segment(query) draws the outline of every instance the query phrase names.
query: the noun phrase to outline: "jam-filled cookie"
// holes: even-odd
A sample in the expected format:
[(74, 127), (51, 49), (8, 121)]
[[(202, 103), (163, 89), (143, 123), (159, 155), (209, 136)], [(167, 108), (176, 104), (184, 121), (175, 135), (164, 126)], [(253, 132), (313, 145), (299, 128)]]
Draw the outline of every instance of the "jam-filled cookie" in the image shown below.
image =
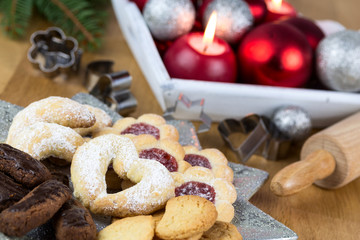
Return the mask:
[(175, 196), (190, 195), (196, 195), (204, 198), (208, 200), (213, 203), (216, 207), (218, 214), (217, 220), (220, 221), (230, 222), (234, 216), (234, 208), (231, 204), (235, 202), (237, 195), (235, 188), (232, 184), (225, 180), (220, 178), (216, 178), (209, 168), (197, 167), (189, 167), (183, 174), (179, 173), (173, 173), (173, 178), (175, 182)]
[(157, 140), (164, 139), (168, 138), (173, 140), (178, 141), (179, 137), (179, 133), (175, 127), (171, 125), (166, 123), (165, 119), (162, 116), (154, 114), (144, 114), (137, 119), (130, 117), (124, 118), (117, 121), (113, 126), (115, 128), (119, 130), (121, 134), (131, 134), (135, 135), (148, 134), (154, 136)]
[(139, 140), (134, 142), (140, 158), (145, 159), (155, 160), (159, 162), (165, 166), (170, 172), (183, 172), (190, 166), (187, 162), (183, 160), (185, 154), (182, 146), (176, 141), (170, 139), (166, 139), (157, 141), (150, 141), (140, 140), (144, 137), (140, 136), (138, 138)]
[(228, 165), (228, 161), (222, 152), (215, 148), (211, 148), (200, 150), (193, 146), (184, 146), (185, 155), (184, 160), (191, 164), (193, 166), (199, 166), (204, 167), (210, 169), (214, 174), (216, 178), (222, 178), (230, 182), (234, 181), (233, 180), (233, 173), (232, 169)]

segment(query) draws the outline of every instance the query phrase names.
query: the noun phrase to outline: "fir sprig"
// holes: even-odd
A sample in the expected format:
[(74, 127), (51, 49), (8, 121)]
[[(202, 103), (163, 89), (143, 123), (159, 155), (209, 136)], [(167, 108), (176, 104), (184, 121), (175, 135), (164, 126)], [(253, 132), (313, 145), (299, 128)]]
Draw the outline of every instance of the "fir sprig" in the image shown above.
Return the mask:
[(11, 1), (3, 0), (0, 3), (0, 8), (3, 12), (2, 24), (6, 33), (10, 36), (15, 38), (18, 37), (23, 36), (31, 18), (33, 5), (33, 0), (15, 0)]
[(103, 33), (104, 24), (106, 17), (106, 12), (100, 8), (103, 3), (97, 3), (97, 1), (85, 0), (0, 0), (0, 8), (4, 13), (2, 21), (5, 30), (10, 36), (17, 37), (23, 36), (30, 20), (33, 8), (36, 8), (36, 11), (41, 14), (50, 22), (63, 29), (66, 34), (75, 37), (81, 46), (84, 46), (91, 50), (98, 48), (101, 43), (101, 37)]

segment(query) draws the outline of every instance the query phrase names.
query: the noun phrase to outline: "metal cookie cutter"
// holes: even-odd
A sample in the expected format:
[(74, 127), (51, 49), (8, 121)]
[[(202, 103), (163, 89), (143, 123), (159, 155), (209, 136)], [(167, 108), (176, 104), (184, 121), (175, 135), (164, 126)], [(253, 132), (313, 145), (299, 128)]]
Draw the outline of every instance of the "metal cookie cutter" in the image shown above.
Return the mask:
[(284, 156), (290, 146), (290, 139), (288, 139), (280, 132), (268, 118), (254, 114), (245, 117), (239, 121), (234, 119), (226, 119), (219, 123), (218, 129), (223, 139), (228, 145), (238, 156), (242, 162), (246, 162), (253, 154), (257, 153), (270, 160), (275, 160)]
[(188, 108), (190, 108), (194, 106), (200, 106), (201, 108), (199, 117), (202, 122), (197, 131), (199, 133), (208, 131), (211, 127), (212, 120), (211, 119), (204, 111), (204, 107), (205, 101), (204, 99), (200, 99), (192, 101), (185, 95), (181, 93), (180, 93), (176, 101), (175, 102), (174, 106), (167, 108), (163, 116), (166, 120), (174, 120), (172, 114), (175, 113), (179, 102), (183, 104)]
[(32, 63), (34, 67), (39, 69), (48, 77), (53, 77), (61, 73), (65, 73), (66, 74), (72, 71), (76, 72), (79, 69), (80, 61), (82, 54), (82, 50), (78, 48), (78, 43), (75, 39), (71, 37), (67, 37), (61, 29), (56, 27), (51, 27), (44, 31), (38, 31), (33, 33), (30, 38), (31, 46), (27, 54), (28, 60)]
[(137, 105), (137, 101), (130, 91), (130, 89), (132, 78), (127, 71), (123, 71), (113, 72), (112, 69), (114, 62), (110, 61), (103, 60), (101, 61), (95, 61), (88, 64), (86, 69), (85, 80), (84, 84), (90, 94), (94, 96), (107, 105), (113, 110), (123, 115), (127, 114), (135, 109)]

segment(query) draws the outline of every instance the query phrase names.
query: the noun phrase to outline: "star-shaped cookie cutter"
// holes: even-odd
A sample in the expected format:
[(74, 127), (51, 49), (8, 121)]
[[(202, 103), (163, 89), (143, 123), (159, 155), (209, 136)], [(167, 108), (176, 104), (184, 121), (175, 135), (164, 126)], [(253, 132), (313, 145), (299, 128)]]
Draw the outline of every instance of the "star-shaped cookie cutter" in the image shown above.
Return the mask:
[(51, 27), (44, 31), (42, 30), (33, 33), (30, 38), (31, 46), (29, 50), (27, 55), (28, 59), (32, 64), (36, 68), (40, 70), (48, 77), (54, 77), (61, 73), (67, 74), (71, 71), (76, 71), (78, 70), (82, 53), (82, 50), (78, 48), (78, 44), (77, 40), (71, 37), (67, 37), (61, 29), (56, 27)]
[(204, 111), (204, 109), (205, 99), (199, 99), (192, 101), (185, 95), (182, 93), (180, 93), (176, 101), (175, 102), (174, 106), (167, 108), (163, 115), (163, 117), (167, 120), (174, 120), (174, 118), (171, 114), (175, 113), (179, 102), (186, 106), (188, 108), (190, 108), (194, 106), (200, 106), (201, 108), (199, 118), (202, 122), (197, 131), (199, 133), (205, 132), (209, 130), (211, 127), (212, 120)]

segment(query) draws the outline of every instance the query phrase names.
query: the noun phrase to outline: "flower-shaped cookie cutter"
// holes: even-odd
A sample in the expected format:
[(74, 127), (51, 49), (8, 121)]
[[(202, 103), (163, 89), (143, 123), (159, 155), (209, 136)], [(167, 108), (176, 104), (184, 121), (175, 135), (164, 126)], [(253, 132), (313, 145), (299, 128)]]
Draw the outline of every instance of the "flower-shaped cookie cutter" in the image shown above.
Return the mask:
[(44, 31), (40, 30), (33, 33), (30, 38), (31, 46), (29, 50), (27, 55), (28, 59), (32, 64), (36, 68), (40, 70), (48, 77), (53, 77), (61, 73), (67, 74), (72, 71), (76, 72), (78, 70), (82, 53), (82, 50), (78, 48), (78, 44), (77, 40), (71, 37), (67, 37), (61, 29), (56, 27), (51, 27)]

